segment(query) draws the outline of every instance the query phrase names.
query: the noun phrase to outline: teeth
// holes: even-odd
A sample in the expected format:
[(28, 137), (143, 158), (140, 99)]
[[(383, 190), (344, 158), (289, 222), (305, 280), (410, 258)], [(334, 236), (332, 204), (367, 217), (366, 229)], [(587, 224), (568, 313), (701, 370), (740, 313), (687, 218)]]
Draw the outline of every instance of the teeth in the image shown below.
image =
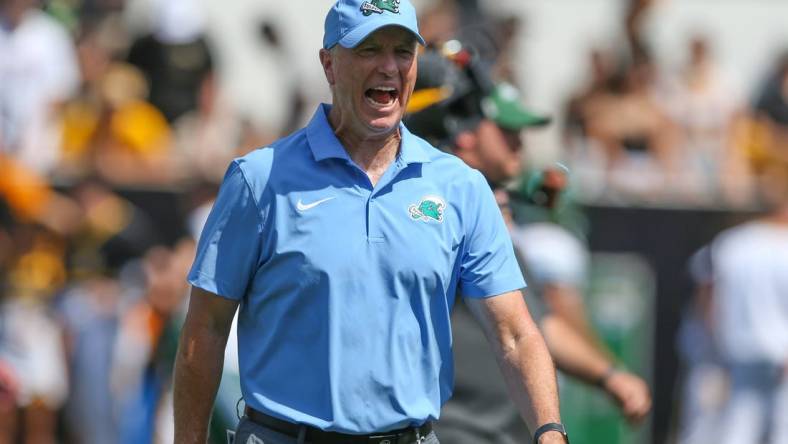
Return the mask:
[(391, 87), (376, 87), (372, 89), (383, 91), (386, 92), (391, 92), (396, 91), (396, 89)]

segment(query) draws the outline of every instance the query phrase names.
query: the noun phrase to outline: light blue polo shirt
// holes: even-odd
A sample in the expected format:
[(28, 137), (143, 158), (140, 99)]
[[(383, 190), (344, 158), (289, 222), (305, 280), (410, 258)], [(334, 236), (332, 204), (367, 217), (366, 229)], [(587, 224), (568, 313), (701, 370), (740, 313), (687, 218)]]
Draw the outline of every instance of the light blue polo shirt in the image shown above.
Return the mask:
[(231, 163), (199, 242), (196, 259), (188, 277), (190, 284), (240, 302), (238, 334), (242, 391), (248, 406), (273, 416), (327, 430), (359, 434), (390, 430), (437, 419), (443, 403), (450, 397), (453, 385), (450, 316), (456, 293), (473, 298), (492, 296), (525, 287), (507, 230), (488, 184), (480, 173), (453, 156), (437, 150), (401, 126), (401, 152), (375, 186), (347, 154), (327, 121), (330, 105), (321, 105), (306, 128)]

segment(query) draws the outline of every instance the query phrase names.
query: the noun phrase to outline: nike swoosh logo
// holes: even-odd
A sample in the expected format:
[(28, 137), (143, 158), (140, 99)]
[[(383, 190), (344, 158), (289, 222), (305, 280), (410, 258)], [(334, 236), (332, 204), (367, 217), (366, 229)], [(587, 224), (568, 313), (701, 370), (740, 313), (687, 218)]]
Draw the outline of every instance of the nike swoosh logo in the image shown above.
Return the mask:
[(332, 196), (307, 204), (302, 203), (301, 199), (299, 199), (296, 205), (296, 209), (300, 212), (303, 212), (311, 209), (327, 201), (334, 199), (337, 196)]

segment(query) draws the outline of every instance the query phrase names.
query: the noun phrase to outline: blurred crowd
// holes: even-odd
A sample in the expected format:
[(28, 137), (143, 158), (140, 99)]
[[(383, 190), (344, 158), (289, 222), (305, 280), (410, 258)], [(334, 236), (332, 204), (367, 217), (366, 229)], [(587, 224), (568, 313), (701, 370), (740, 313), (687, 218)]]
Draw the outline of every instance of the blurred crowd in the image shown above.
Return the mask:
[[(124, 0), (0, 0), (0, 369), (0, 442), (130, 443), (167, 442), (172, 439), (167, 415), (171, 369), (187, 287), (184, 277), (194, 255), (194, 243), (229, 161), (301, 126), (311, 111), (301, 90), (286, 91), (281, 128), (262, 127), (231, 104), (219, 86), (216, 49), (206, 32), (206, 19), (197, 0), (150, 0), (151, 22), (144, 33), (132, 32)], [(569, 169), (575, 197), (585, 202), (627, 205), (673, 205), (697, 207), (759, 208), (788, 176), (788, 52), (775, 56), (772, 66), (764, 66), (765, 81), (753, 91), (735, 91), (715, 64), (713, 36), (698, 35), (687, 42), (685, 65), (676, 73), (658, 65), (643, 35), (642, 18), (652, 1), (630, 0), (622, 22), (623, 38), (589, 53), (584, 84), (567, 93), (565, 110), (554, 110), (554, 121), (563, 133), (560, 159)], [(458, 40), (496, 81), (517, 84), (515, 38), (525, 25), (521, 17), (492, 15), (474, 0), (434, 0), (421, 9), (422, 36), (437, 47)], [(164, 229), (158, 216), (129, 195), (141, 190), (172, 194), (177, 227)], [(282, 48), (282, 36), (274, 21), (262, 23), (255, 35), (269, 46)], [(582, 217), (572, 216), (567, 223), (582, 239)], [(525, 175), (511, 187), (513, 199), (528, 180)]]
[(786, 174), (786, 114), (788, 103), (788, 50), (775, 58), (763, 84), (754, 91), (743, 92), (736, 89), (715, 63), (713, 36), (698, 34), (687, 40), (683, 66), (672, 72), (657, 64), (638, 24), (653, 1), (633, 1), (626, 17), (627, 42), (616, 48), (597, 48), (588, 55), (588, 81), (568, 101), (563, 129), (565, 153), (591, 191), (589, 197), (624, 203), (668, 204), (686, 206), (754, 207), (759, 200), (758, 183), (766, 176)]

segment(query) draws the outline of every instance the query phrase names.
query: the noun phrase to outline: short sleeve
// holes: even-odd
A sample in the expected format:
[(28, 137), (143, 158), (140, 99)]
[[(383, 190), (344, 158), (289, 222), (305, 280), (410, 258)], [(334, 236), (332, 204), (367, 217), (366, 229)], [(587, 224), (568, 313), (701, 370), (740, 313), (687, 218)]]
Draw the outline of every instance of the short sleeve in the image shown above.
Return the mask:
[(258, 207), (239, 165), (234, 161), (226, 173), (218, 195), (201, 234), (197, 247), (196, 257), (188, 276), (188, 281), (192, 285), (226, 298), (237, 300), (242, 298), (258, 266), (261, 249), (261, 240), (263, 225), (263, 216)]
[(468, 218), (468, 230), (460, 268), (460, 291), (464, 297), (480, 298), (498, 295), (525, 287), (525, 282), (515, 257), (511, 239), (491, 189), (481, 174), (475, 171), (476, 175), (471, 197), (463, 210)]

